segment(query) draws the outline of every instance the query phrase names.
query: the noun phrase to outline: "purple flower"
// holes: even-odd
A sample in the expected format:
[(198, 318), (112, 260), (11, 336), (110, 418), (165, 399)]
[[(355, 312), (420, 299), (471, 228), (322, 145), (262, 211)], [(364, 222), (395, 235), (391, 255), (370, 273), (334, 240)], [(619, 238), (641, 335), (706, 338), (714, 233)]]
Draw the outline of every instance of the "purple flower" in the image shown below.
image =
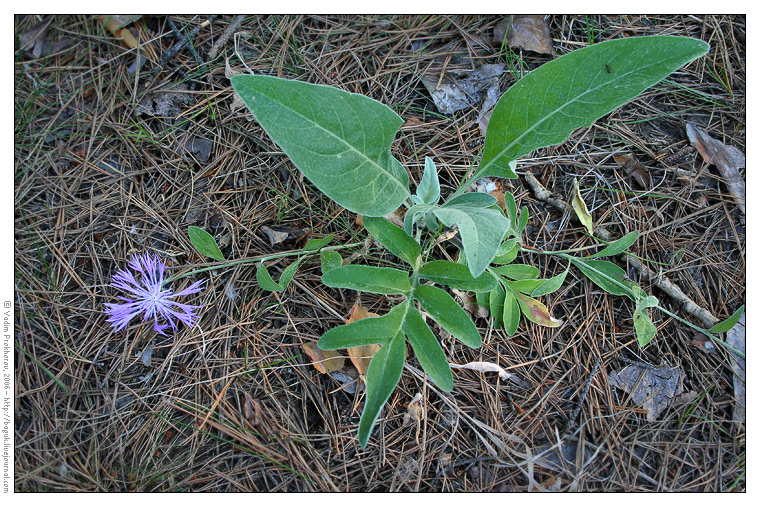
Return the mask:
[[(201, 281), (196, 282), (187, 288), (175, 294), (171, 288), (164, 288), (164, 271), (166, 266), (156, 257), (146, 253), (142, 256), (134, 255), (128, 265), (132, 272), (126, 269), (117, 271), (113, 278), (112, 286), (126, 291), (133, 299), (119, 296), (125, 303), (115, 304), (106, 303), (105, 313), (110, 317), (106, 320), (117, 331), (126, 327), (133, 318), (143, 313), (143, 320), (154, 319), (154, 330), (165, 336), (164, 330), (171, 326), (175, 332), (177, 328), (175, 318), (189, 326), (193, 325), (198, 316), (192, 311), (200, 307), (175, 302), (175, 297), (196, 293), (202, 290)], [(134, 274), (139, 272), (140, 278), (139, 283)], [(159, 319), (166, 322), (160, 324)]]

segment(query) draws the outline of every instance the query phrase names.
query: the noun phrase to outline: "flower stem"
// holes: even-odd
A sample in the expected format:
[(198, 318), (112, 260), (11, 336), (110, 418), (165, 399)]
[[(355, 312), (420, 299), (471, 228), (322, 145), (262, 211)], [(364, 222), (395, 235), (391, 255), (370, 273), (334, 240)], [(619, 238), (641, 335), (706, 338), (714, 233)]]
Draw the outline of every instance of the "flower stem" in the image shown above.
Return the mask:
[(188, 272), (175, 275), (166, 279), (165, 283), (173, 282), (179, 279), (207, 271), (220, 269), (242, 264), (261, 262), (274, 259), (292, 256), (316, 254), (323, 251), (335, 251), (363, 245), (363, 241), (357, 243), (353, 243), (328, 247), (324, 247), (318, 250), (301, 250), (284, 252), (241, 259), (219, 263), (209, 266), (193, 270)]

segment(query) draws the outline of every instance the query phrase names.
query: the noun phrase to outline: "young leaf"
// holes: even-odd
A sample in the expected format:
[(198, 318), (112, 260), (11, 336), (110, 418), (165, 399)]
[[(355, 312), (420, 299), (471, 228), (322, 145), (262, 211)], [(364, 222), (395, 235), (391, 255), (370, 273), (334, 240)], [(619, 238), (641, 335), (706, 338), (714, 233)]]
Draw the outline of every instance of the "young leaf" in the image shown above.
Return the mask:
[(626, 280), (625, 271), (617, 265), (605, 260), (581, 260), (577, 258), (571, 258), (571, 262), (577, 267), (592, 281), (598, 286), (607, 292), (616, 295), (628, 296), (633, 300), (632, 291), (632, 283)]
[(426, 216), (430, 211), (434, 209), (434, 205), (422, 204), (417, 204), (408, 209), (404, 217), (404, 230), (409, 236), (413, 236), (413, 227), (416, 222), (424, 216)]
[(289, 284), (296, 272), (303, 258), (299, 258), (299, 259), (293, 262), (286, 267), (281, 274), (280, 279), (278, 283), (282, 288), (282, 290), (285, 290)]
[(356, 265), (349, 265), (333, 269), (322, 275), (322, 282), (329, 287), (349, 289), (380, 294), (405, 294), (411, 290), (408, 273), (392, 268), (386, 268)]
[(437, 386), (445, 391), (451, 391), (453, 387), (453, 376), (445, 355), (440, 344), (416, 308), (410, 308), (403, 323), (403, 329), (423, 369)]
[(524, 230), (527, 224), (529, 217), (529, 211), (527, 207), (523, 206), (520, 211), (518, 222), (516, 227), (516, 231), (518, 235)]
[(656, 333), (656, 326), (654, 326), (648, 313), (644, 308), (637, 308), (634, 313), (634, 328), (639, 345), (643, 347), (651, 341)]
[(374, 427), (383, 407), (400, 380), (406, 356), (406, 345), (403, 333), (399, 333), (382, 347), (374, 355), (370, 363), (366, 377), (366, 385), (367, 391), (365, 403), (360, 420), (358, 434), (358, 439), (361, 447), (365, 449), (371, 432)]
[(365, 229), (386, 248), (392, 253), (413, 267), (420, 255), (421, 247), (417, 242), (401, 228), (381, 217), (364, 217), (363, 221)]
[(524, 264), (510, 264), (508, 265), (492, 268), (492, 271), (500, 275), (502, 275), (515, 280), (536, 279), (540, 272), (536, 267)]
[(342, 266), (342, 259), (339, 253), (335, 251), (325, 251), (320, 253), (320, 257), (321, 269), (322, 273), (324, 274), (331, 270)]
[(553, 292), (559, 289), (563, 283), (569, 271), (570, 263), (563, 272), (548, 279), (543, 280), (542, 283), (530, 292), (531, 297), (539, 297)]
[(308, 251), (318, 250), (328, 245), (335, 234), (331, 234), (323, 238), (317, 238), (311, 239), (304, 245), (303, 250)]
[(188, 235), (191, 242), (195, 248), (200, 254), (221, 262), (226, 261), (214, 238), (207, 231), (195, 226), (188, 226)]
[(281, 291), (285, 289), (282, 286), (274, 281), (265, 265), (261, 261), (258, 265), (256, 273), (256, 280), (259, 286), (263, 289), (269, 291)]
[(466, 207), (485, 208), (492, 206), (497, 203), (497, 198), (492, 195), (480, 192), (468, 192), (455, 197), (443, 204), (443, 207), (457, 207), (462, 208)]
[(382, 216), (397, 209), (409, 195), (408, 175), (403, 167), (390, 153), (393, 138), (404, 121), (387, 106), (368, 97), (325, 86), (261, 75), (239, 75), (230, 78), (234, 89), (267, 133), (283, 150), (299, 170), (326, 195), (345, 208), (365, 216)]
[(514, 335), (519, 325), (520, 319), (520, 306), (513, 291), (506, 290), (503, 308), (503, 326), (507, 335), (511, 336)]
[(531, 294), (534, 290), (544, 283), (544, 280), (536, 279), (532, 279), (518, 280), (514, 281), (502, 279), (505, 284), (509, 286), (516, 291), (523, 293), (527, 295)]
[(490, 293), (489, 296), (489, 311), (494, 320), (493, 325), (496, 328), (501, 328), (504, 324), (503, 318), (506, 293), (505, 288), (499, 282)]
[(442, 260), (436, 260), (425, 264), (419, 271), (419, 276), (439, 284), (448, 286), (455, 289), (478, 292), (486, 292), (491, 290), (496, 284), (496, 279), (489, 273), (485, 272), (477, 277), (473, 277), (468, 268), (463, 264)]
[(510, 192), (504, 192), (505, 202), (505, 211), (512, 224), (515, 229), (517, 228), (517, 207), (516, 202), (512, 193)]
[(496, 255), (492, 261), (492, 264), (499, 265), (508, 264), (514, 261), (520, 249), (520, 247), (515, 238), (511, 238), (502, 243), (497, 251)]
[(552, 317), (545, 305), (541, 302), (524, 295), (518, 292), (514, 291), (513, 292), (523, 313), (528, 320), (545, 327), (558, 327), (564, 322), (553, 317)]
[(353, 347), (377, 344), (385, 344), (399, 333), (410, 304), (409, 299), (400, 304), (395, 306), (385, 315), (378, 317), (369, 317), (330, 329), (321, 337), (317, 344), (320, 349), (325, 350), (347, 349)]
[(571, 205), (582, 225), (584, 225), (590, 235), (593, 235), (592, 218), (588, 209), (581, 195), (577, 179), (574, 179), (574, 188), (571, 201)]
[(730, 330), (738, 321), (744, 313), (745, 305), (742, 305), (732, 316), (725, 320), (713, 326), (709, 331), (712, 333), (717, 333), (726, 332)]
[(482, 345), (481, 337), (475, 325), (467, 314), (446, 291), (433, 286), (423, 285), (415, 288), (414, 296), (420, 303), (423, 309), (445, 330), (470, 347), (477, 348)]
[(428, 157), (425, 157), (425, 164), (423, 176), (415, 193), (422, 203), (434, 205), (437, 204), (440, 199), (440, 188), (437, 169), (433, 160)]
[(595, 254), (588, 256), (590, 258), (594, 258), (608, 256), (613, 256), (623, 252), (632, 245), (634, 244), (638, 237), (638, 232), (630, 232), (607, 246), (603, 249)]
[(483, 273), (495, 256), (503, 238), (509, 228), (509, 221), (500, 211), (490, 208), (460, 207), (455, 205), (433, 209), (433, 213), (445, 226), (450, 227), (457, 224), (462, 241), (466, 260), (472, 275), (476, 277)]
[(525, 76), (511, 87), (499, 100), (490, 117), (482, 159), (473, 176), (473, 180), (488, 176), (515, 178), (516, 174), (509, 163), (539, 148), (561, 143), (578, 127), (590, 126), (599, 118), (624, 104), (687, 63), (707, 53), (708, 43), (692, 38), (666, 36), (647, 36), (615, 39), (572, 51), (545, 64)]

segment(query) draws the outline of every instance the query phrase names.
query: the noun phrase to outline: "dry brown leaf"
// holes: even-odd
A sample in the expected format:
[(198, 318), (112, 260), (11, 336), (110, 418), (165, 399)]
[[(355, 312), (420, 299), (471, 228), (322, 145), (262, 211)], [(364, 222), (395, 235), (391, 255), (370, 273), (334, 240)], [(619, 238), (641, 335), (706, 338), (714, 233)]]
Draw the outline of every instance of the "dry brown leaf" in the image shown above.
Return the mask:
[(456, 299), (467, 312), (474, 316), (482, 318), (488, 318), (489, 314), (487, 309), (478, 305), (476, 298), (472, 293), (455, 289), (451, 289)]
[(302, 349), (312, 361), (312, 365), (322, 374), (326, 374), (334, 372), (344, 367), (346, 357), (336, 351), (324, 351), (318, 348), (315, 344), (309, 343), (302, 344)]
[(422, 393), (417, 393), (409, 403), (407, 406), (407, 411), (404, 415), (403, 426), (406, 426), (412, 422), (416, 423), (416, 431), (415, 440), (419, 445), (419, 434), (421, 427), (421, 423), (425, 417), (425, 407), (420, 403), (422, 399)]
[(138, 40), (126, 26), (127, 25), (140, 18), (142, 16), (138, 16), (134, 20), (134, 16), (123, 18), (121, 16), (107, 15), (97, 15), (96, 17), (112, 34), (115, 38), (120, 39), (125, 46), (131, 49), (136, 49), (139, 45)]
[[(349, 358), (361, 375), (366, 375), (369, 364), (373, 356), (380, 348), (379, 344), (368, 345), (348, 348), (347, 353)], [(350, 317), (346, 321), (347, 324), (369, 317), (378, 317), (379, 315), (368, 311), (368, 309), (356, 303), (352, 309)]]
[(634, 178), (643, 188), (648, 189), (651, 187), (651, 177), (647, 168), (639, 162), (637, 158), (633, 155), (628, 156), (624, 155), (622, 156), (615, 156), (614, 159), (618, 164), (626, 170), (626, 174)]
[(291, 226), (280, 226), (274, 225), (272, 226), (262, 226), (261, 230), (268, 238), (272, 247), (278, 246), (283, 249), (297, 247), (307, 241), (311, 232), (310, 230)]
[(638, 365), (630, 365), (609, 374), (610, 384), (630, 394), (633, 403), (644, 408), (647, 412), (647, 420), (653, 422), (672, 403), (674, 398), (683, 393), (683, 372), (677, 367), (646, 368)]
[(480, 372), (497, 372), (502, 380), (509, 380), (513, 375), (509, 373), (497, 364), (489, 362), (485, 362), (475, 361), (477, 362), (472, 362), (461, 365), (449, 363), (450, 368), (464, 369), (468, 369)]
[(687, 134), (690, 140), (708, 164), (715, 164), (725, 181), (728, 189), (742, 212), (746, 215), (746, 194), (745, 183), (739, 170), (746, 167), (746, 160), (744, 155), (737, 147), (727, 145), (709, 136), (706, 131), (687, 122)]
[(262, 410), (260, 404), (255, 400), (247, 393), (244, 393), (245, 399), (243, 406), (244, 416), (246, 421), (252, 426), (257, 426), (261, 424), (262, 420)]
[(501, 44), (505, 39), (509, 46), (545, 54), (555, 55), (553, 44), (548, 25), (543, 15), (523, 15), (519, 16), (510, 16), (498, 23), (494, 29), (494, 40), (497, 44)]

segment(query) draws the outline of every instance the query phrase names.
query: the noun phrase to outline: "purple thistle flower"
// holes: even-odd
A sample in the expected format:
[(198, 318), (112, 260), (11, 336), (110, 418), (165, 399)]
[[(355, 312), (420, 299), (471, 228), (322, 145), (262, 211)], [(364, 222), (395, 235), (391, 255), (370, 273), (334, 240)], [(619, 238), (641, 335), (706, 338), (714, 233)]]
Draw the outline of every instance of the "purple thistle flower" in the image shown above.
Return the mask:
[[(203, 291), (200, 281), (175, 294), (171, 288), (164, 288), (164, 271), (166, 266), (156, 257), (146, 253), (142, 256), (134, 255), (128, 266), (133, 272), (126, 269), (117, 271), (113, 278), (112, 286), (126, 291), (134, 299), (118, 296), (125, 302), (120, 304), (105, 303), (105, 313), (110, 317), (106, 320), (117, 331), (126, 327), (132, 319), (142, 313), (144, 321), (152, 318), (154, 322), (154, 330), (165, 336), (164, 330), (171, 326), (174, 332), (177, 328), (175, 318), (189, 326), (195, 323), (197, 316), (193, 310), (200, 307), (175, 302), (174, 298)], [(141, 278), (138, 283), (134, 273), (139, 273)], [(159, 323), (159, 318), (168, 323)]]

